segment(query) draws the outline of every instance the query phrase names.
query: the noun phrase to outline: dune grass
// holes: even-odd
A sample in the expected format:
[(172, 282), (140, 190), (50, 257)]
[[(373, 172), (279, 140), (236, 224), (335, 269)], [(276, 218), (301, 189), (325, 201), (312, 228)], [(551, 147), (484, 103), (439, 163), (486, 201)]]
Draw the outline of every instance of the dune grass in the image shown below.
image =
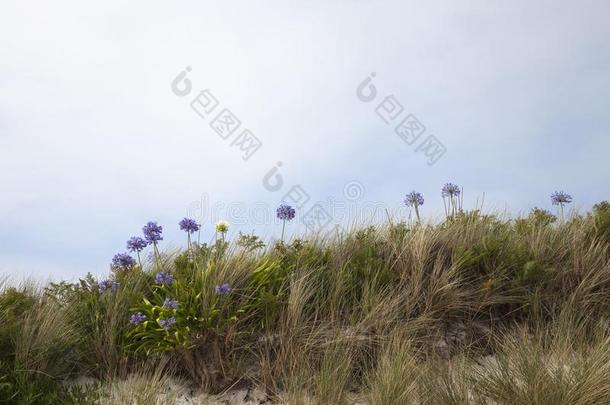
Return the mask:
[[(610, 404), (610, 207), (602, 202), (590, 213), (558, 221), (540, 210), (518, 220), (503, 220), (476, 212), (461, 212), (441, 224), (395, 223), (356, 229), (340, 237), (300, 239), (265, 247), (253, 236), (230, 244), (220, 237), (212, 246), (192, 244), (187, 250), (162, 254), (155, 261), (111, 274), (119, 288), (101, 292), (98, 281), (89, 275), (76, 284), (60, 283), (39, 287), (29, 283), (18, 286), (1, 286), (0, 307), (0, 403), (153, 403), (156, 390), (172, 378), (211, 393), (221, 393), (234, 386), (260, 387), (278, 403), (303, 404), (367, 403), (372, 404)], [(68, 388), (64, 381), (87, 375), (101, 382), (92, 388)], [(147, 319), (136, 326), (129, 323), (129, 316), (140, 311)], [(161, 271), (172, 276), (172, 283), (160, 284), (156, 276)], [(179, 302), (177, 308), (167, 307), (166, 297)], [(225, 284), (230, 287), (228, 292), (216, 288)], [(155, 372), (144, 372), (153, 363)], [(176, 322), (163, 328), (171, 317)]]

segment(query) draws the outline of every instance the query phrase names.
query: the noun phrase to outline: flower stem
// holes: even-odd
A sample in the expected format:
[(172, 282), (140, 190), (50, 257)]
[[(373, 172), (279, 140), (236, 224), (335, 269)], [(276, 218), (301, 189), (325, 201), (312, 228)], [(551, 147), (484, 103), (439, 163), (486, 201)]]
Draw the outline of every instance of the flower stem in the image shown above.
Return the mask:
[(286, 220), (283, 220), (282, 231), (281, 236), (281, 240), (283, 243), (284, 239), (284, 235), (285, 225)]
[(157, 266), (157, 270), (161, 270), (160, 255), (158, 251), (157, 245), (155, 241), (153, 244), (155, 259)]
[(450, 198), (449, 196), (451, 203), (451, 218), (452, 220), (455, 215), (455, 200), (452, 195)]

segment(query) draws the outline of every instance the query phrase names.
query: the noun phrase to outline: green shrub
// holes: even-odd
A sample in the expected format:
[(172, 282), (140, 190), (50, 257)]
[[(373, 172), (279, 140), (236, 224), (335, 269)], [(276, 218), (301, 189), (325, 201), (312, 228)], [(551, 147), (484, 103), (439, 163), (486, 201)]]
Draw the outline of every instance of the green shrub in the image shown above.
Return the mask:
[(146, 316), (146, 320), (140, 324), (127, 330), (126, 335), (129, 342), (129, 350), (136, 354), (147, 354), (169, 352), (180, 348), (185, 349), (192, 347), (194, 337), (201, 340), (206, 334), (222, 335), (230, 326), (236, 322), (244, 310), (233, 304), (231, 297), (220, 295), (215, 292), (215, 286), (214, 267), (210, 267), (205, 270), (199, 271), (194, 266), (191, 278), (176, 277), (171, 284), (152, 284), (150, 296), (143, 299), (140, 305), (135, 306), (130, 309), (131, 313), (140, 312)]
[(243, 309), (253, 320), (254, 328), (259, 330), (268, 328), (276, 323), (281, 306), (285, 303), (288, 292), (286, 285), (286, 281), (291, 272), (291, 268), (286, 260), (278, 260), (275, 258), (272, 258), (261, 261), (257, 267), (253, 269), (245, 293), (248, 299)]
[(11, 286), (0, 293), (0, 321), (3, 326), (0, 330), (0, 403), (23, 404), (52, 404), (83, 403), (84, 397), (72, 389), (63, 386), (61, 382), (78, 371), (79, 356), (77, 348), (80, 338), (70, 323), (70, 315), (68, 310), (39, 292), (35, 287), (27, 285), (20, 289)]
[(593, 222), (593, 233), (595, 237), (602, 240), (606, 242), (610, 242), (610, 203), (607, 201), (603, 201), (593, 206), (593, 211), (590, 215)]

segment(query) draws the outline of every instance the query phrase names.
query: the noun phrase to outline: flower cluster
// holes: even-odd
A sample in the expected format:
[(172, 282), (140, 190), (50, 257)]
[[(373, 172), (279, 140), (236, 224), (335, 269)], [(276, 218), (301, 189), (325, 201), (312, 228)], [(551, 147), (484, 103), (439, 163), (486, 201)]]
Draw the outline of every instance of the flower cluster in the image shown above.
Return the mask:
[(148, 243), (155, 244), (159, 241), (164, 239), (161, 235), (162, 231), (162, 226), (160, 226), (155, 222), (148, 222), (143, 228), (143, 233), (145, 238)]
[(129, 323), (133, 325), (133, 326), (137, 326), (139, 325), (147, 319), (146, 315), (140, 312), (138, 312), (131, 315), (130, 315), (129, 319)]
[(404, 202), (407, 207), (413, 207), (420, 206), (424, 204), (424, 198), (422, 194), (418, 192), (414, 191), (412, 191), (412, 192), (406, 195)]
[(128, 270), (134, 267), (136, 263), (135, 259), (132, 258), (129, 254), (125, 253), (119, 253), (114, 256), (112, 260), (111, 266), (113, 270)]
[(179, 302), (176, 300), (171, 299), (170, 297), (166, 297), (163, 305), (163, 309), (177, 309), (179, 306)]
[(442, 188), (442, 196), (445, 197), (455, 197), (460, 195), (460, 189), (458, 185), (451, 183), (446, 183)]
[(171, 274), (164, 272), (161, 271), (156, 274), (155, 279), (156, 283), (159, 284), (164, 285), (168, 285), (172, 284), (173, 280), (173, 278)]
[(127, 249), (131, 252), (139, 252), (143, 250), (148, 244), (143, 238), (139, 237), (132, 237), (127, 241), (126, 246), (127, 244)]
[(195, 220), (184, 217), (179, 223), (180, 229), (190, 234), (191, 234), (200, 230), (200, 226)]
[(118, 288), (118, 283), (113, 280), (107, 279), (108, 280), (103, 280), (99, 281), (98, 285), (99, 291), (103, 293), (109, 290), (113, 292), (116, 292)]
[(229, 284), (230, 283), (224, 283), (220, 285), (217, 285), (215, 288), (216, 293), (219, 295), (225, 295), (229, 294), (232, 290)]
[(288, 205), (284, 204), (282, 204), (277, 208), (276, 213), (277, 218), (281, 220), (287, 221), (291, 221), (295, 216), (295, 209)]
[(567, 204), (572, 202), (572, 197), (570, 194), (566, 193), (563, 191), (555, 191), (555, 192), (551, 194), (551, 200), (553, 205), (560, 205)]
[(174, 316), (168, 318), (159, 320), (159, 325), (165, 329), (168, 330), (176, 323), (176, 320)]
[(220, 221), (216, 223), (215, 227), (216, 231), (223, 234), (227, 232), (229, 227), (229, 223), (226, 221)]

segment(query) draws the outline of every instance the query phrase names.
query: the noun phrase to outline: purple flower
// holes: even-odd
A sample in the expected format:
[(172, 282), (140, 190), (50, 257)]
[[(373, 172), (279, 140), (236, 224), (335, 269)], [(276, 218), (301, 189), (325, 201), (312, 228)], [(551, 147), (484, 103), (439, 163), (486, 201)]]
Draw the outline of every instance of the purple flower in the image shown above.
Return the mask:
[(170, 298), (171, 297), (166, 297), (166, 298), (163, 305), (163, 309), (177, 309), (179, 306), (179, 302)]
[(139, 237), (131, 237), (127, 242), (127, 249), (131, 252), (139, 252), (143, 250), (147, 245), (148, 243), (143, 238)]
[(118, 283), (112, 280), (103, 280), (99, 281), (98, 286), (99, 290), (103, 293), (110, 289), (112, 292), (116, 292), (118, 288)]
[(114, 256), (111, 264), (111, 268), (115, 270), (129, 270), (135, 266), (136, 262), (129, 254), (125, 253), (119, 253)]
[(148, 222), (143, 228), (144, 237), (148, 243), (156, 244), (157, 241), (163, 240), (163, 237), (161, 236), (162, 230), (162, 226), (160, 226), (155, 222)]
[(157, 284), (163, 284), (168, 285), (172, 284), (173, 280), (173, 278), (171, 274), (167, 273), (161, 271), (156, 274), (155, 280)]
[(551, 200), (553, 205), (560, 205), (567, 204), (572, 202), (572, 196), (568, 194), (563, 191), (555, 191), (555, 192), (551, 194)]
[(416, 206), (420, 206), (424, 204), (424, 199), (422, 194), (418, 192), (414, 191), (410, 192), (412, 193), (407, 194), (405, 199), (404, 201), (405, 205), (409, 207)]
[(461, 191), (458, 185), (451, 183), (447, 183), (443, 186), (442, 191), (442, 196), (445, 197), (450, 197), (459, 196)]
[(224, 283), (220, 285), (217, 285), (215, 288), (216, 293), (219, 295), (225, 295), (229, 294), (232, 290), (229, 284), (230, 283)]
[(200, 227), (200, 226), (195, 220), (184, 217), (179, 223), (180, 229), (190, 234), (199, 231)]
[(176, 323), (176, 319), (173, 316), (166, 319), (160, 319), (159, 321), (159, 325), (165, 329), (168, 330)]
[(147, 319), (146, 315), (145, 315), (140, 312), (138, 312), (131, 315), (130, 315), (129, 319), (129, 323), (135, 326), (137, 326)]
[(295, 218), (295, 209), (288, 205), (284, 204), (282, 204), (277, 208), (276, 213), (277, 217), (281, 220), (285, 220), (289, 221)]

